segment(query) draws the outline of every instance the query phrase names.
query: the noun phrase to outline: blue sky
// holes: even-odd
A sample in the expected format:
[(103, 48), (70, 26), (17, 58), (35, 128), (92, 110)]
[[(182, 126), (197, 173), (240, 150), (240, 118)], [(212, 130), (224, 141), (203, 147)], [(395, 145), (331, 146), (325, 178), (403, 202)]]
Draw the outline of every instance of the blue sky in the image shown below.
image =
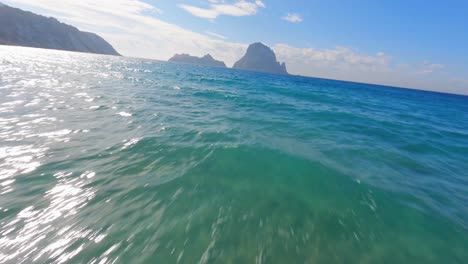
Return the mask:
[(291, 73), (318, 77), (375, 83), (447, 92), (468, 94), (468, 14), (468, 1), (430, 1), (414, 0), (410, 1), (332, 0), (323, 1), (245, 0), (102, 0), (98, 1), (86, 0), (79, 1), (65, 0), (3, 0), (7, 4), (42, 14), (56, 17), (83, 30), (96, 32), (106, 39), (123, 55), (166, 60), (175, 53), (190, 53), (198, 56), (208, 53), (230, 65), (241, 56), (249, 43), (260, 41), (272, 47), (281, 61), (285, 61)]
[[(249, 43), (261, 40), (271, 45), (278, 43), (285, 43), (298, 47), (304, 47), (327, 48), (339, 46), (351, 47), (366, 53), (384, 52), (390, 54), (405, 63), (425, 61), (434, 61), (438, 63), (450, 64), (456, 67), (466, 67), (468, 59), (468, 1), (427, 1), (418, 0), (404, 1), (400, 0), (386, 1), (365, 0), (355, 1), (332, 0), (322, 1), (313, 0), (293, 1), (275, 0), (263, 1), (267, 7), (263, 10), (259, 7), (259, 12), (255, 15), (243, 17), (221, 16), (214, 21), (186, 15), (183, 10), (171, 1), (153, 1), (149, 2), (159, 6), (168, 12), (162, 16), (182, 26), (198, 32), (203, 32), (208, 28), (233, 40), (239, 42)], [(287, 13), (298, 13), (304, 21), (292, 24), (280, 19)], [(209, 1), (191, 1), (177, 1), (177, 2), (202, 7), (209, 7)]]

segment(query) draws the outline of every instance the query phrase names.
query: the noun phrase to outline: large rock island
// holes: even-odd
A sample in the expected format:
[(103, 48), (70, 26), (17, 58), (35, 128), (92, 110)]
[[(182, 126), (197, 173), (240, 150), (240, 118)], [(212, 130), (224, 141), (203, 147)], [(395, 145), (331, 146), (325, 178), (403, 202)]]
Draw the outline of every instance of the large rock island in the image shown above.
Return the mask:
[(5, 5), (0, 2), (0, 45), (10, 45), (72, 51), (112, 55), (119, 55), (113, 47), (101, 37), (93, 33), (83, 32), (72, 26), (60, 22), (54, 18), (50, 18), (38, 15)]
[(264, 72), (278, 74), (288, 74), (285, 63), (284, 62), (280, 64), (277, 60), (274, 52), (267, 46), (261, 43), (254, 43), (249, 46), (245, 55), (238, 61), (234, 64), (233, 69), (239, 69), (253, 71)]
[(226, 66), (224, 62), (216, 60), (209, 54), (206, 55), (202, 57), (199, 57), (191, 56), (187, 54), (176, 54), (171, 59), (170, 57), (169, 62), (183, 63), (188, 64), (205, 66), (226, 68)]

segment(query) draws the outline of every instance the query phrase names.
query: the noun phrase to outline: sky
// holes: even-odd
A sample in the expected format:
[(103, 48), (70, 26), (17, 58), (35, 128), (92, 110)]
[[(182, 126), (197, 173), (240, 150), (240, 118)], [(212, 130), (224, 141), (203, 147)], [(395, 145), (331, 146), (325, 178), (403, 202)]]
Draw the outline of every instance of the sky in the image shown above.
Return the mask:
[(242, 56), (250, 43), (263, 42), (272, 48), (281, 62), (286, 62), (289, 73), (307, 76), (387, 85), (468, 95), (468, 4), (467, 0), (448, 0), (444, 1), (426, 0), (299, 0), (295, 1), (273, 0), (58, 0), (0, 0), (5, 4), (44, 15), (55, 17), (82, 30), (97, 33), (110, 43), (124, 56), (166, 60), (176, 53), (186, 53), (199, 56), (209, 53), (230, 66)]

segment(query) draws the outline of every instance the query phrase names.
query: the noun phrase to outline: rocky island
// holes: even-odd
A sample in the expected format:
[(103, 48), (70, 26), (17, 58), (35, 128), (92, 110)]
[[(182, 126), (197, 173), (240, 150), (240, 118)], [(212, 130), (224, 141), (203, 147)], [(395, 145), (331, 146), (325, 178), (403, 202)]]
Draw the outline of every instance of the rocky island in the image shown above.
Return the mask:
[(0, 45), (9, 45), (53, 49), (111, 55), (119, 55), (113, 47), (101, 37), (93, 33), (81, 31), (74, 27), (60, 22), (56, 18), (42, 16), (5, 5), (0, 2)]
[(191, 56), (187, 54), (177, 54), (168, 60), (170, 62), (183, 63), (188, 64), (205, 66), (226, 68), (226, 66), (224, 62), (216, 60), (209, 54), (206, 55), (202, 57)]
[(285, 63), (279, 63), (274, 52), (267, 46), (261, 43), (254, 43), (249, 46), (245, 55), (238, 61), (234, 64), (233, 69), (239, 69), (253, 71), (264, 72), (278, 74), (282, 74), (286, 75), (288, 74)]

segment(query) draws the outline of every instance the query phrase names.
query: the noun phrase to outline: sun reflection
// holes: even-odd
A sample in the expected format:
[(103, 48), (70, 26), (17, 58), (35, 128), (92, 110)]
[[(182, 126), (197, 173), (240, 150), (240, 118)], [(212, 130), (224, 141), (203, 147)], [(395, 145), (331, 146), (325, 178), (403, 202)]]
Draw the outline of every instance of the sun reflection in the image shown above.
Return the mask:
[[(57, 263), (65, 262), (83, 250), (83, 246), (76, 243), (84, 239), (98, 243), (107, 235), (81, 226), (77, 214), (95, 195), (94, 189), (86, 186), (96, 177), (96, 173), (91, 170), (77, 172), (69, 168), (62, 168), (55, 170), (53, 176), (48, 174), (50, 170), (39, 171), (45, 166), (68, 155), (61, 155), (60, 151), (68, 146), (64, 144), (73, 144), (73, 139), (91, 131), (89, 127), (82, 127), (82, 122), (66, 123), (64, 115), (81, 108), (86, 109), (97, 104), (100, 97), (88, 93), (88, 86), (77, 80), (68, 78), (71, 72), (77, 73), (76, 64), (83, 62), (70, 55), (65, 65), (54, 51), (49, 51), (45, 57), (38, 56), (41, 50), (34, 49), (0, 48), (0, 56), (5, 63), (0, 63), (1, 80), (0, 85), (0, 175), (0, 211), (2, 216), (0, 226), (0, 263), (20, 263), (24, 262)], [(70, 113), (76, 117), (80, 114)]]
[[(93, 189), (84, 187), (88, 177), (73, 177), (71, 172), (62, 171), (55, 174), (58, 180), (57, 185), (45, 193), (44, 199), (47, 200), (49, 205), (45, 208), (37, 208), (30, 206), (19, 212), (14, 219), (4, 224), (1, 230), (0, 247), (3, 251), (0, 254), (0, 262), (5, 262), (14, 260), (20, 257), (33, 256), (36, 261), (45, 260), (43, 258), (56, 259), (58, 263), (64, 262), (76, 255), (82, 250), (82, 246), (66, 253), (64, 252), (75, 242), (80, 239), (87, 238), (91, 240), (102, 240), (102, 237), (91, 236), (93, 231), (89, 229), (81, 228), (75, 224), (77, 222), (66, 220), (72, 217), (96, 195)], [(86, 175), (96, 175), (93, 171), (88, 171)], [(39, 251), (39, 245), (48, 245)]]
[(42, 156), (47, 149), (48, 148), (36, 148), (32, 145), (20, 145), (22, 146), (6, 147), (0, 147), (0, 193), (3, 194), (13, 191), (12, 185), (15, 181), (14, 176), (28, 173), (32, 172), (38, 168), (42, 164), (35, 158)]

